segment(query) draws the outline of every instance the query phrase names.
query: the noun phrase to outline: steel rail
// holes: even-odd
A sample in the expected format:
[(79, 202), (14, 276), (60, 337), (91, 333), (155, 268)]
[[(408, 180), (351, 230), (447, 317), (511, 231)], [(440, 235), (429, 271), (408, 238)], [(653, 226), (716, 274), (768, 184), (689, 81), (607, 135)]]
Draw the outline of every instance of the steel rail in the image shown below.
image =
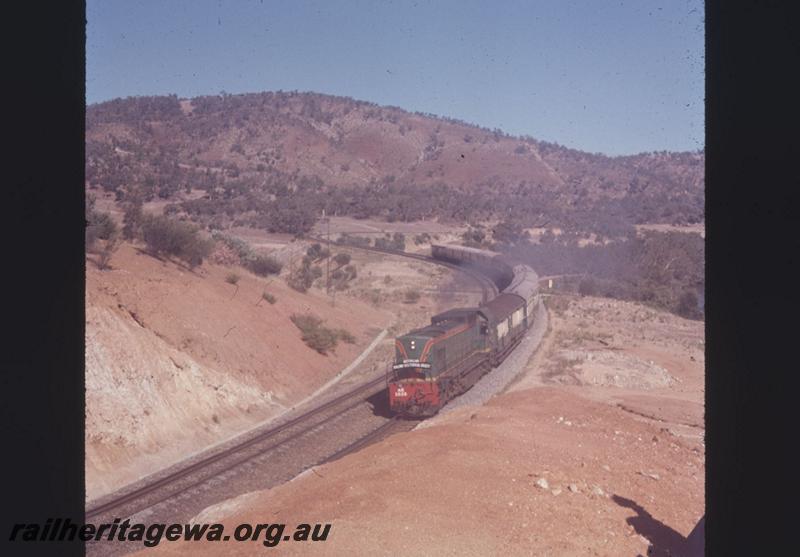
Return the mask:
[(488, 301), (493, 297), (499, 294), (499, 290), (496, 285), (491, 279), (476, 271), (456, 264), (443, 261), (430, 256), (396, 250), (349, 244), (338, 244), (327, 239), (317, 236), (308, 236), (307, 239), (334, 246), (356, 249), (371, 252), (403, 257), (418, 260), (437, 265), (461, 272), (473, 278), (479, 285), (481, 289), (484, 302)]
[[(385, 377), (377, 377), (302, 414), (282, 424), (258, 434), (252, 438), (220, 451), (123, 495), (86, 510), (85, 515), (87, 519), (103, 514), (112, 509), (125, 505), (161, 489), (213, 464), (244, 450), (267, 440), (324, 412), (342, 403), (359, 396), (385, 382)], [(260, 452), (260, 454), (295, 439), (319, 424), (315, 424)], [(234, 463), (231, 467), (254, 457), (250, 456)], [(359, 400), (357, 405), (364, 401)], [(177, 493), (185, 490), (181, 489)]]

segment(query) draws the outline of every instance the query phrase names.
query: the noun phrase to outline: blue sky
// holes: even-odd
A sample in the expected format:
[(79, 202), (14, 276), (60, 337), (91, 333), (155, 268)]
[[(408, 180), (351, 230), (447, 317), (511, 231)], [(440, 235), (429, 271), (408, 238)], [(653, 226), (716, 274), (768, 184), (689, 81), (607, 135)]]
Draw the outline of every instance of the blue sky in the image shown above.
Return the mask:
[(704, 147), (704, 6), (699, 0), (582, 2), (568, 0), (514, 1), (321, 1), (171, 0), (151, 1), (89, 0), (87, 4), (87, 104), (126, 96), (176, 94), (180, 97), (275, 90), (315, 91), (461, 119), (479, 125), (589, 151), (615, 155), (657, 150), (684, 151)]

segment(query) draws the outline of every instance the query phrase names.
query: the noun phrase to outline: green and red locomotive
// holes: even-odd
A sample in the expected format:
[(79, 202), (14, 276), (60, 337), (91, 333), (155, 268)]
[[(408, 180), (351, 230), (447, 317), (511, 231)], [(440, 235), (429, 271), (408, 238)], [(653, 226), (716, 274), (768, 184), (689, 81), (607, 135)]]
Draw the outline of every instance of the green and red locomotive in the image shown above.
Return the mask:
[(451, 399), (467, 390), (493, 367), (499, 365), (520, 341), (533, 322), (535, 310), (539, 300), (537, 275), (529, 266), (512, 264), (495, 253), (458, 246), (433, 245), (432, 250), (433, 257), (493, 271), (495, 282), (505, 286), (503, 293), (479, 307), (453, 309), (434, 316), (428, 326), (414, 330), (396, 339), (395, 359), (388, 381), (390, 411), (403, 416), (418, 417), (433, 415)]
[(516, 294), (504, 293), (481, 307), (453, 309), (433, 317), (429, 326), (414, 330), (396, 339), (396, 355), (388, 386), (390, 409), (397, 414), (416, 417), (433, 415), (451, 399), (467, 390), (484, 374), (503, 360), (519, 342), (529, 326), (526, 301)]

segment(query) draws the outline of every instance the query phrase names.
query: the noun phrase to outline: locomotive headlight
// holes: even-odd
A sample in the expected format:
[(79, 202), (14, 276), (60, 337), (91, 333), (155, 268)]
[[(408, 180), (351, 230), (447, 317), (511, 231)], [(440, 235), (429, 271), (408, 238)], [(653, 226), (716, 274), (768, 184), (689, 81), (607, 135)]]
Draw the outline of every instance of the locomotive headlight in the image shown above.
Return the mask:
[(413, 339), (410, 343), (410, 347), (413, 351), (415, 348), (415, 342)]

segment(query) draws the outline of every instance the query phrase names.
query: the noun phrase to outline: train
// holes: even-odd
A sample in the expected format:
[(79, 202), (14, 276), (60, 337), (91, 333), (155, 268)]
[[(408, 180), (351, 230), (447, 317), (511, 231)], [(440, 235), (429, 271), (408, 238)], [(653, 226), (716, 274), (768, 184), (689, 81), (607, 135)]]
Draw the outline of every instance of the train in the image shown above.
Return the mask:
[(432, 245), (431, 252), (434, 258), (454, 263), (473, 266), (493, 280), (500, 290), (499, 296), (476, 307), (455, 308), (433, 316), (429, 325), (411, 331), (395, 339), (395, 358), (387, 379), (390, 412), (398, 416), (414, 418), (428, 417), (436, 414), (448, 401), (469, 389), (484, 375), (503, 361), (519, 343), (527, 330), (533, 325), (535, 312), (539, 299), (538, 276), (529, 266), (515, 263), (496, 253), (467, 247), (447, 245)]

